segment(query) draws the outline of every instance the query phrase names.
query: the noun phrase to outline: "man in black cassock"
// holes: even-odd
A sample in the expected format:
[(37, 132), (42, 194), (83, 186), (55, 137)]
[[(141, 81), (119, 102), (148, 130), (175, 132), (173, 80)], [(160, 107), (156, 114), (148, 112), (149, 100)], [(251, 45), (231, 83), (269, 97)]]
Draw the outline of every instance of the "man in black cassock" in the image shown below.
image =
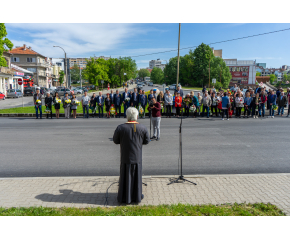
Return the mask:
[(117, 199), (119, 203), (129, 203), (133, 202), (140, 203), (144, 196), (142, 193), (142, 145), (148, 144), (150, 140), (149, 135), (147, 128), (143, 125), (137, 122), (138, 114), (138, 110), (133, 107), (129, 107), (126, 112), (127, 118), (127, 122), (118, 126), (115, 131), (113, 138), (114, 144), (120, 144), (121, 155), (120, 170), (119, 186)]

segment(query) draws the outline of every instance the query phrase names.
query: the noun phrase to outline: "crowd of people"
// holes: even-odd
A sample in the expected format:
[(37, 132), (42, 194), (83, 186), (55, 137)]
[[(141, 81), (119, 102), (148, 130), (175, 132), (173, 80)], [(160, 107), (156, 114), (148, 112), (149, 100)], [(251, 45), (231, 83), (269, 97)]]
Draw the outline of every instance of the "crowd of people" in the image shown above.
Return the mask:
[[(100, 91), (97, 97), (95, 93), (90, 97), (86, 91), (79, 102), (75, 95), (70, 96), (66, 92), (63, 98), (60, 98), (57, 92), (51, 97), (49, 92), (45, 98), (45, 104), (47, 116), (52, 118), (52, 106), (54, 106), (56, 114), (56, 118), (59, 118), (59, 110), (62, 104), (65, 114), (65, 118), (76, 118), (76, 111), (78, 106), (82, 107), (84, 118), (89, 118), (90, 110), (93, 117), (97, 117), (97, 111), (99, 119), (104, 117), (104, 106), (106, 110), (106, 118), (112, 117), (110, 110), (112, 106), (115, 112), (113, 115), (120, 118), (123, 105), (124, 118), (126, 118), (126, 111), (128, 107), (132, 106), (138, 109), (140, 118), (145, 118), (145, 110), (149, 111), (149, 119), (153, 111), (149, 106), (153, 104), (153, 100), (160, 104), (160, 116), (166, 116), (166, 118), (184, 116), (188, 118), (191, 114), (193, 118), (200, 117), (221, 117), (222, 120), (230, 118), (234, 116), (238, 118), (242, 117), (247, 118), (251, 117), (256, 118), (266, 116), (266, 110), (268, 110), (268, 117), (274, 118), (275, 111), (278, 110), (277, 115), (284, 115), (285, 109), (288, 105), (287, 117), (289, 117), (290, 94), (289, 87), (285, 92), (281, 87), (276, 91), (272, 90), (268, 90), (264, 87), (249, 88), (243, 92), (236, 84), (233, 89), (224, 91), (220, 88), (218, 91), (214, 87), (208, 90), (204, 87), (202, 91), (196, 94), (192, 91), (184, 96), (183, 91), (179, 86), (172, 94), (168, 88), (164, 93), (156, 89), (151, 89), (149, 94), (143, 90), (135, 88), (129, 92), (127, 87), (121, 95), (117, 89), (116, 92), (112, 90), (104, 96)], [(36, 110), (36, 118), (38, 118), (38, 110), (40, 113), (40, 118), (42, 118), (42, 95), (37, 88), (34, 97), (34, 102)]]

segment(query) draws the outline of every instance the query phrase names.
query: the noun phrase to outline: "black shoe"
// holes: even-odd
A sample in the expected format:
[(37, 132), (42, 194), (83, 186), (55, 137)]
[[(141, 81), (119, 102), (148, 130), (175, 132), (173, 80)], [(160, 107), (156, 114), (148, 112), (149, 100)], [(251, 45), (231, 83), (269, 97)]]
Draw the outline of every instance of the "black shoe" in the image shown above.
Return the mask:
[(144, 194), (141, 194), (141, 200), (144, 199)]
[(207, 118), (209, 118), (208, 116)]
[(42, 117), (39, 118), (42, 119)]
[(35, 118), (38, 119), (38, 117)]
[(156, 137), (154, 136), (149, 139), (156, 139)]
[(159, 141), (160, 139), (161, 138), (157, 138), (156, 141)]

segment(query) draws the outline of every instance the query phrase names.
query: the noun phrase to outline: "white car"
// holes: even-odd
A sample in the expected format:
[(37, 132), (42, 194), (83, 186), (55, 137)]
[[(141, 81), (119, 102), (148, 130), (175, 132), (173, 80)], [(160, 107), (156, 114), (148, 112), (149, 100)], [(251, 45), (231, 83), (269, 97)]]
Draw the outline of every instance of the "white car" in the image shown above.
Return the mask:
[[(171, 90), (175, 90), (176, 88), (176, 84), (173, 84), (168, 87), (170, 91)], [(180, 84), (178, 85), (181, 89), (182, 88)]]

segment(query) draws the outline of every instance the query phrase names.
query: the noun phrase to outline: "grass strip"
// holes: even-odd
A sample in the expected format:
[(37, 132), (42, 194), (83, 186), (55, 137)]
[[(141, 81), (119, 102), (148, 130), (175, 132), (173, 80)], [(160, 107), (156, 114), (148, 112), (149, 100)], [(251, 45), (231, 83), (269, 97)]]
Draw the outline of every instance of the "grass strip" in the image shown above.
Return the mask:
[(247, 203), (240, 204), (234, 203), (236, 204), (208, 205), (192, 205), (186, 204), (166, 205), (150, 206), (152, 205), (144, 206), (125, 206), (111, 207), (81, 208), (69, 208), (65, 207), (61, 208), (34, 207), (24, 208), (0, 208), (0, 216), (285, 216), (285, 214), (276, 206), (269, 203), (265, 204), (266, 203), (245, 204)]

